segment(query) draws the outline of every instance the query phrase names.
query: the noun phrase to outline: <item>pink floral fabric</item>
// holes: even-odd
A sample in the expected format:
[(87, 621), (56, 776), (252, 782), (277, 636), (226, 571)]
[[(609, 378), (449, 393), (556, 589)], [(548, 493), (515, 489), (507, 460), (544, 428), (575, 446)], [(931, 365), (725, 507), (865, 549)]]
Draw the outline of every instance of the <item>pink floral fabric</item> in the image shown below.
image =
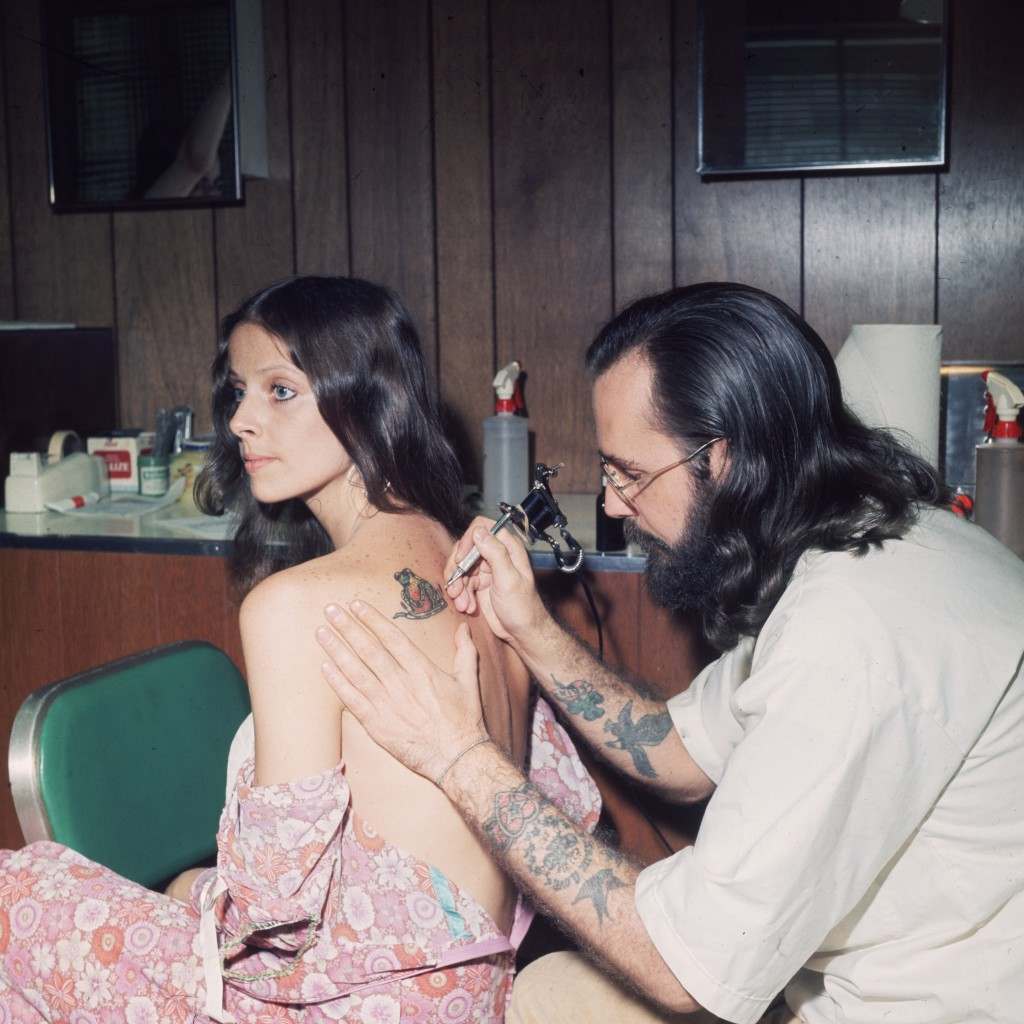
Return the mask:
[[(515, 949), (479, 904), (436, 869), (385, 841), (351, 809), (343, 767), (289, 784), (256, 788), (251, 759), (244, 763), (220, 822), (217, 866), (197, 881), (192, 907), (139, 887), (55, 843), (36, 843), (14, 852), (0, 852), (0, 1024), (114, 1024), (207, 1024), (199, 897), (209, 883), (218, 882), (223, 892), (211, 905), (223, 967), (223, 1008), (241, 1024), (360, 1022), (367, 1024), (458, 1024), (470, 1021), (501, 1022), (509, 995)], [(595, 828), (601, 801), (571, 742), (542, 700), (534, 713), (531, 749), (531, 778), (544, 793), (587, 830)], [(520, 938), (532, 913), (521, 900), (512, 939)]]

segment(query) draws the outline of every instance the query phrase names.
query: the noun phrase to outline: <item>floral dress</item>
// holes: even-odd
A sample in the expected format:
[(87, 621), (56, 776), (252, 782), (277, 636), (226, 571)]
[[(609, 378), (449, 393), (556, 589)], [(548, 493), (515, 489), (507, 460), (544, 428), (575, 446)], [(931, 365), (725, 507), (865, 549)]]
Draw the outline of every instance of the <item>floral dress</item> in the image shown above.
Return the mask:
[[(502, 1021), (510, 992), (515, 950), (533, 915), (520, 899), (511, 936), (502, 934), (484, 908), (437, 869), (383, 839), (351, 809), (343, 765), (297, 782), (256, 787), (251, 756), (242, 762), (220, 821), (217, 866), (196, 879), (191, 906), (142, 888), (58, 844), (43, 842), (0, 854), (0, 1024), (205, 1024), (214, 1020), (242, 1024), (357, 1022), (364, 1024), (452, 1024)], [(544, 701), (536, 702), (529, 757), (531, 781), (580, 826), (592, 832), (600, 811), (600, 797), (569, 739)]]

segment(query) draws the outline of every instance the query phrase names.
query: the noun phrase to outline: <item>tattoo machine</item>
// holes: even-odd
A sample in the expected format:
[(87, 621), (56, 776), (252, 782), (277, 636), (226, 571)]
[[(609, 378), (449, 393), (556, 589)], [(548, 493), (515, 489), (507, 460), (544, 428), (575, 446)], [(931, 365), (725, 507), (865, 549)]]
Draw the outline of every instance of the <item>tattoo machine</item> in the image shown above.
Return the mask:
[[(517, 506), (499, 502), (501, 516), (490, 530), (492, 536), (512, 524), (532, 542), (543, 540), (551, 546), (557, 567), (565, 573), (575, 573), (582, 564), (584, 555), (581, 546), (568, 531), (568, 522), (551, 491), (548, 481), (557, 474), (564, 464), (551, 467), (537, 462), (534, 472), (534, 484), (529, 492)], [(459, 563), (446, 584), (446, 587), (469, 573), (482, 556), (475, 546)], [(556, 526), (569, 551), (563, 551), (558, 541), (545, 531)]]

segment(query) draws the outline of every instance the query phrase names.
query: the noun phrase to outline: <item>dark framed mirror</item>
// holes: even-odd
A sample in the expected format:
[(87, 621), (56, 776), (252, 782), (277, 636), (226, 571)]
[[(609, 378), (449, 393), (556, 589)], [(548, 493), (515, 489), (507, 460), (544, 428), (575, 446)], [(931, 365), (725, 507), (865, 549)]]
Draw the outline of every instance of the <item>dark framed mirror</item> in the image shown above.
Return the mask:
[(822, 172), (941, 167), (946, 164), (949, 0), (703, 0), (700, 13), (698, 173), (708, 176)]
[(140, 209), (237, 204), (243, 201), (239, 137), (235, 12), (232, 0), (44, 0), (44, 21), (51, 206), (57, 212), (121, 209)]

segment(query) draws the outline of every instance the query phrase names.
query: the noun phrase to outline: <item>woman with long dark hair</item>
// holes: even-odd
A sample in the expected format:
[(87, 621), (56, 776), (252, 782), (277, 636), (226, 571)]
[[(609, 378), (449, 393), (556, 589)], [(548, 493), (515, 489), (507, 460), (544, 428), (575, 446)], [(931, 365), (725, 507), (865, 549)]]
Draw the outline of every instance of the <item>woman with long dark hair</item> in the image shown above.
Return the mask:
[[(237, 732), (229, 760), (227, 804), (220, 823), (217, 868), (185, 873), (169, 889), (177, 901), (145, 892), (58, 845), (41, 843), (0, 858), (0, 1004), (17, 1006), (14, 1021), (40, 1021), (42, 1006), (63, 1018), (71, 1007), (113, 1006), (127, 1021), (190, 1020), (194, 1012), (221, 1021), (501, 1021), (509, 994), (515, 948), (529, 919), (507, 877), (435, 784), (408, 770), (374, 743), (324, 682), (315, 631), (326, 603), (360, 597), (382, 607), (439, 666), (479, 657), (483, 714), (471, 747), (494, 742), (517, 764), (526, 764), (530, 733), (528, 672), (482, 620), (455, 613), (442, 593), (442, 566), (464, 520), (458, 465), (441, 428), (412, 321), (394, 292), (358, 279), (304, 276), (257, 292), (225, 320), (214, 367), (215, 443), (196, 487), (202, 509), (241, 517), (232, 557), (252, 714)], [(598, 811), (597, 792), (547, 706), (539, 701), (533, 713), (530, 765), (534, 780), (585, 827), (594, 828)], [(8, 911), (15, 941), (19, 922), (34, 923), (32, 942), (8, 944), (2, 911)], [(468, 750), (450, 750), (451, 765)]]

